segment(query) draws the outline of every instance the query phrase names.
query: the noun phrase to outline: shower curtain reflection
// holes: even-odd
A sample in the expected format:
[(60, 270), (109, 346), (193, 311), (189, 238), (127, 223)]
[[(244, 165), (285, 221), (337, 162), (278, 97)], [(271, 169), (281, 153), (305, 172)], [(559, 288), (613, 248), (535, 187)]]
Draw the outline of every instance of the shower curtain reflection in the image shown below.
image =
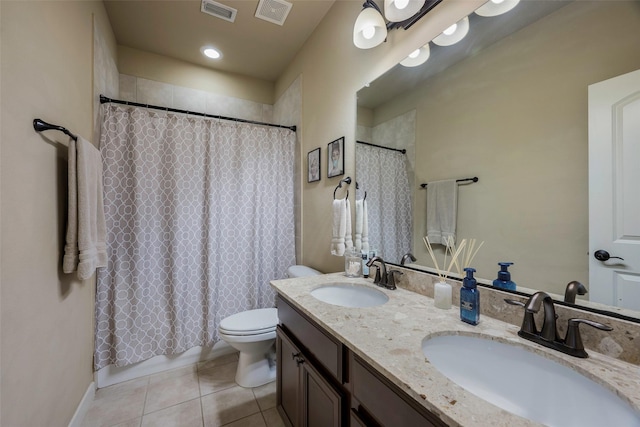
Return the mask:
[(218, 326), (221, 319), (240, 311), (273, 306), (275, 294), (270, 287), (269, 280), (283, 277), (287, 267), (295, 264), (293, 192), (295, 133), (287, 129), (221, 121), (109, 104), (105, 104), (101, 141), (104, 169), (105, 213), (107, 224), (108, 267), (99, 271), (96, 303), (95, 370), (108, 365), (124, 366), (162, 354), (177, 354), (196, 346), (210, 346), (219, 340)]
[(360, 189), (358, 193), (366, 191), (368, 215), (368, 227), (370, 248), (375, 249), (378, 255), (390, 262), (399, 263), (404, 253), (411, 250), (411, 235), (412, 225), (410, 185), (407, 172), (406, 155), (400, 152), (359, 143), (356, 146), (356, 174)]

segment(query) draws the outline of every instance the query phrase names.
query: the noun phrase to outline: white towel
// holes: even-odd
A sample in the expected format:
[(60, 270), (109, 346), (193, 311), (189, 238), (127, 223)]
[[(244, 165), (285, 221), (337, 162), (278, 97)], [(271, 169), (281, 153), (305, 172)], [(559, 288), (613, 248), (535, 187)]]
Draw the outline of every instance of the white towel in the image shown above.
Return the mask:
[(346, 219), (346, 199), (341, 199), (337, 200), (333, 199), (333, 225), (332, 230), (333, 232), (331, 244), (331, 254), (337, 256), (343, 256), (345, 251)]
[(351, 217), (350, 202), (347, 198), (345, 204), (346, 215), (345, 238), (345, 249), (348, 250), (352, 249), (354, 245), (353, 246), (352, 232)]
[(362, 230), (363, 224), (362, 220), (363, 216), (363, 199), (361, 200), (356, 200), (355, 205), (356, 212), (355, 213), (355, 223), (354, 246), (359, 253), (362, 249)]
[(457, 206), (457, 197), (458, 185), (455, 180), (446, 180), (444, 181), (429, 182), (427, 188), (427, 235), (431, 243), (440, 244), (447, 246), (448, 239), (452, 238), (454, 243), (456, 238)]
[(84, 280), (92, 276), (98, 267), (107, 267), (107, 258), (105, 241), (106, 235), (106, 230), (103, 201), (102, 172), (102, 163), (100, 153), (91, 143), (79, 136), (77, 142), (70, 138), (69, 145), (68, 184), (68, 218), (65, 251), (63, 262), (63, 272), (70, 273), (77, 270), (79, 279)]
[(367, 203), (366, 199), (363, 199), (362, 204), (362, 233), (361, 237), (362, 241), (362, 251), (366, 251), (368, 253), (370, 249), (369, 243), (368, 232), (368, 222)]

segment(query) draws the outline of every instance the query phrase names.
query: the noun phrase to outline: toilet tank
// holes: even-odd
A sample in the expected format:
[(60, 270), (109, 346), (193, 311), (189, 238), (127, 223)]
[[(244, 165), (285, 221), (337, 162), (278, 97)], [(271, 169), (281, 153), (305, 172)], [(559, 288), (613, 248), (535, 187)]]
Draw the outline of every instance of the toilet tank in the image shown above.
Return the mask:
[(304, 277), (308, 276), (321, 275), (322, 273), (312, 268), (302, 265), (293, 265), (288, 268), (286, 273), (286, 277), (291, 278)]

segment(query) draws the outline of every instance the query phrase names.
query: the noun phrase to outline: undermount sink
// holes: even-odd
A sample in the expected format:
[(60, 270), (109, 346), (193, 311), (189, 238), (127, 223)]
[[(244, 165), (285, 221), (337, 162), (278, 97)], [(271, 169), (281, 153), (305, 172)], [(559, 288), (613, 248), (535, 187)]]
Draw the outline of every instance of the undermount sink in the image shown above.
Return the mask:
[(445, 335), (431, 338), (427, 336), (422, 343), (422, 350), (429, 362), (445, 376), (471, 393), (507, 411), (548, 426), (640, 426), (640, 414), (611, 391), (569, 368), (518, 346), (473, 336)]
[(358, 308), (378, 306), (387, 302), (389, 298), (386, 294), (376, 289), (368, 287), (347, 283), (332, 283), (322, 286), (311, 291), (311, 295), (315, 298), (323, 302), (337, 306)]

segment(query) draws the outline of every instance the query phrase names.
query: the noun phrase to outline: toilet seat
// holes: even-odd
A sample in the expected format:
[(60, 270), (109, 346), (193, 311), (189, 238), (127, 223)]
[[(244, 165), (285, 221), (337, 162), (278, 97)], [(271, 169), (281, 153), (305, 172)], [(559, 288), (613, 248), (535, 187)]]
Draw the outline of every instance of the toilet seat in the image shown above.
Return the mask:
[(222, 334), (234, 336), (252, 336), (266, 334), (274, 332), (278, 323), (277, 308), (266, 308), (264, 309), (256, 309), (238, 313), (225, 318), (220, 323), (219, 330)]

